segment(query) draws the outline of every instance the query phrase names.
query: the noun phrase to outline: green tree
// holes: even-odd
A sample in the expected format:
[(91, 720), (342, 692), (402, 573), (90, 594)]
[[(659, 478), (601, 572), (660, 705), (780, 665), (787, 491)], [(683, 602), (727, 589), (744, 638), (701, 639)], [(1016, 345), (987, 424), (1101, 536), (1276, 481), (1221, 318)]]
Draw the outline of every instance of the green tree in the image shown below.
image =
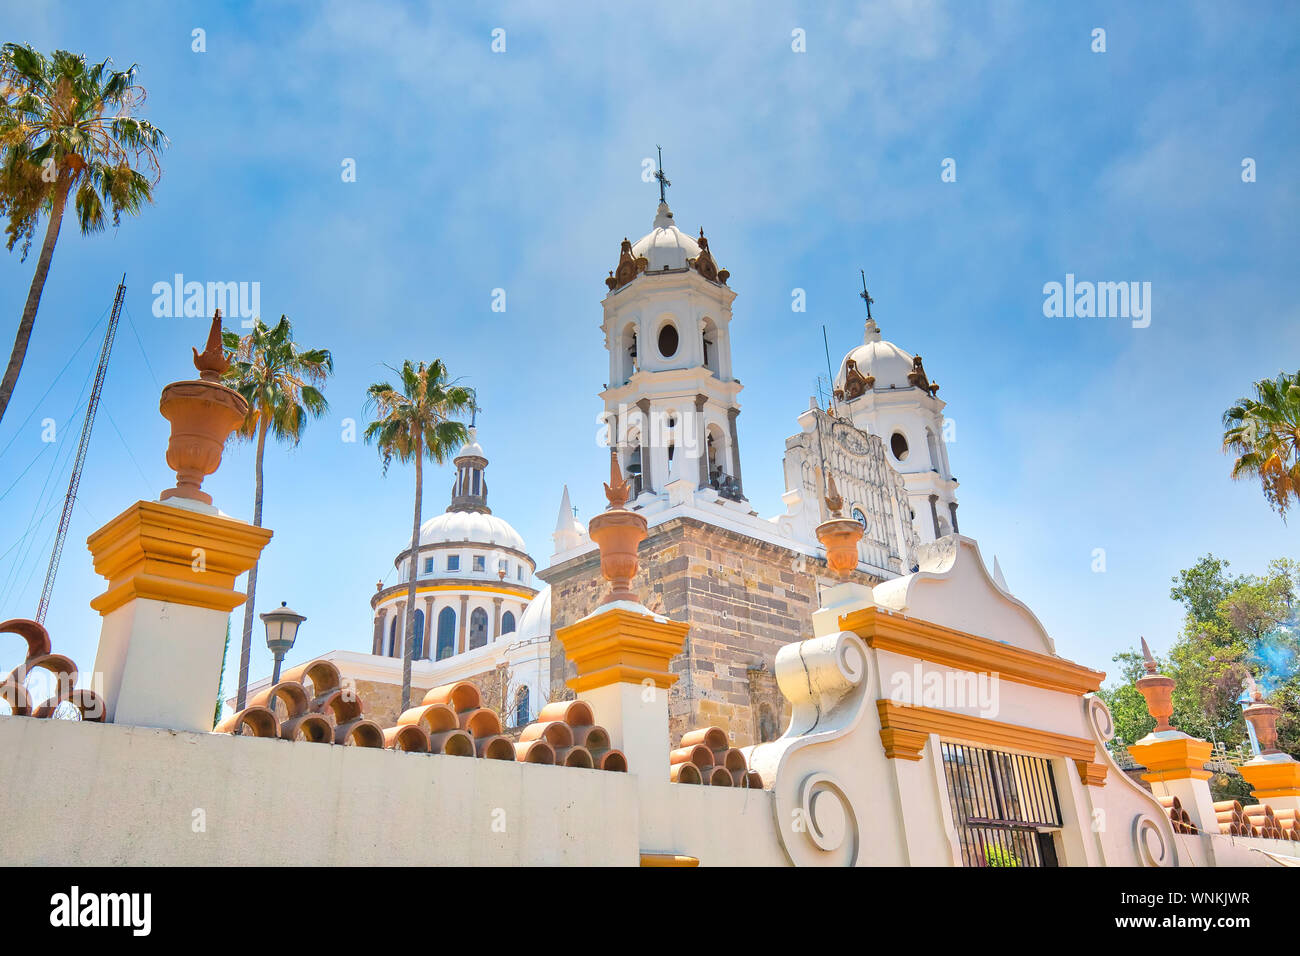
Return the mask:
[(446, 366), (440, 358), (430, 362), (413, 365), (408, 359), (397, 373), (400, 377), (400, 389), (387, 382), (372, 384), (367, 391), (367, 408), (377, 415), (364, 432), (366, 443), (375, 443), (381, 456), (385, 476), (393, 458), (415, 464), (415, 504), (410, 549), (406, 557), (408, 590), (403, 659), (401, 710), (409, 708), (415, 619), (423, 484), (423, 460), (427, 458), (441, 465), (468, 440), (468, 429), (460, 419), (476, 408), (473, 390), (450, 381)]
[[(253, 525), (261, 528), (264, 496), (263, 466), (267, 435), (297, 446), (309, 418), (318, 418), (328, 410), (328, 404), (319, 388), (333, 371), (332, 355), (328, 349), (301, 349), (294, 340), (290, 321), (283, 314), (277, 324), (268, 328), (258, 317), (247, 336), (223, 329), (223, 346), (234, 353), (231, 365), (225, 375), (227, 383), (248, 402), (248, 412), (237, 433), (241, 439), (256, 441), (254, 506)], [(244, 613), (236, 710), (244, 709), (246, 703), (258, 567), (256, 562), (249, 572)]]
[(1234, 480), (1251, 478), (1259, 480), (1267, 502), (1285, 519), (1286, 511), (1293, 501), (1300, 500), (1300, 371), (1293, 375), (1282, 373), (1276, 378), (1255, 383), (1256, 398), (1242, 398), (1223, 414), (1223, 451), (1237, 455), (1230, 474)]
[(58, 50), (47, 58), (28, 45), (8, 43), (0, 51), (0, 215), (7, 217), (8, 250), (20, 242), (25, 260), (39, 217), (47, 215), (45, 233), (8, 364), (0, 383), (0, 420), (4, 415), (21, 372), (68, 201), (71, 196), (81, 234), (99, 233), (110, 219), (116, 227), (123, 212), (135, 216), (149, 200), (162, 172), (157, 156), (168, 144), (163, 132), (136, 114), (146, 99), (146, 90), (137, 84), (137, 66), (114, 71), (111, 59), (89, 65), (84, 55)]
[[(1231, 749), (1249, 739), (1239, 700), (1247, 676), (1256, 676), (1271, 702), (1283, 711), (1278, 723), (1280, 749), (1300, 753), (1300, 682), (1296, 665), (1300, 655), (1300, 630), (1296, 623), (1296, 599), (1300, 589), (1300, 564), (1287, 558), (1273, 560), (1264, 575), (1233, 575), (1228, 572), (1229, 563), (1210, 554), (1173, 578), (1170, 596), (1186, 608), (1184, 624), (1166, 659), (1157, 661), (1161, 672), (1175, 679), (1173, 725), (1191, 735), (1223, 743)], [(1119, 680), (1100, 693), (1112, 711), (1118, 741), (1129, 745), (1149, 733), (1154, 724), (1134, 683), (1143, 675), (1141, 654), (1129, 649), (1112, 658), (1120, 665)]]

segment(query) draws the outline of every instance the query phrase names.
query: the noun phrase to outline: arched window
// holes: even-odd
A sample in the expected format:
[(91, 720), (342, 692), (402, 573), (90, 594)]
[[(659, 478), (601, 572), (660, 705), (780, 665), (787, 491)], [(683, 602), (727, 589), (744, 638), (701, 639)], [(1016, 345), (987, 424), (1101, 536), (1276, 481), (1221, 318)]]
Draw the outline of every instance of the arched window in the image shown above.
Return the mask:
[(415, 632), (413, 642), (413, 660), (419, 660), (425, 657), (424, 649), (425, 616), (423, 610), (417, 609), (415, 613)]
[(456, 615), (452, 607), (446, 607), (440, 613), (437, 620), (437, 652), (436, 659), (441, 660), (451, 657), (455, 652)]
[(522, 727), (528, 724), (530, 717), (530, 689), (526, 686), (519, 689), (516, 696), (515, 717), (514, 723), (516, 727)]
[(516, 628), (516, 622), (515, 617), (512, 612), (507, 611), (502, 615), (501, 626), (501, 633), (506, 634), (514, 632)]
[(469, 631), (469, 648), (474, 649), (485, 645), (487, 641), (488, 621), (488, 616), (484, 608), (477, 608), (471, 613)]
[(388, 638), (384, 653), (385, 656), (396, 657), (398, 619), (400, 615), (394, 614), (390, 622)]

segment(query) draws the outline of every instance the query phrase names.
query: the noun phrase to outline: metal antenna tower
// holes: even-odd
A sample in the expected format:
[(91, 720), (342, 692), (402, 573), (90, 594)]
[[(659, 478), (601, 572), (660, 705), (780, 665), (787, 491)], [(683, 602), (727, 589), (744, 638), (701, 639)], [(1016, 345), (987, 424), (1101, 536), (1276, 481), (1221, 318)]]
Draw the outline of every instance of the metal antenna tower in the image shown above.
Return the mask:
[(78, 448), (44, 584), (35, 621), (43, 624), (48, 608), (64, 545), (67, 535), (87, 452), (92, 429), (103, 388), (108, 363), (126, 291), (124, 274), (118, 287), (102, 346), (94, 383), (87, 406)]

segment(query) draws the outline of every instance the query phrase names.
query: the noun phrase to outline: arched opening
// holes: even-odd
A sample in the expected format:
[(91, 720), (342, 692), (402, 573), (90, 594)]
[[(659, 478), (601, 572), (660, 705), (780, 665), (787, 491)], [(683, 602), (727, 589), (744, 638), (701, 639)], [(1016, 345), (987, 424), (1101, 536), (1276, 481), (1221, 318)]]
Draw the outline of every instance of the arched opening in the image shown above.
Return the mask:
[(672, 358), (677, 352), (679, 344), (679, 335), (676, 327), (671, 321), (665, 323), (660, 329), (658, 335), (658, 345), (661, 356), (666, 359)]
[(701, 334), (703, 359), (704, 366), (716, 375), (720, 375), (719, 356), (718, 330), (712, 319), (706, 317), (703, 321), (703, 325)]
[(726, 438), (721, 428), (716, 424), (709, 424), (707, 428), (706, 445), (709, 484), (716, 489), (721, 487), (723, 480), (727, 475)]
[(639, 429), (629, 431), (628, 443), (629, 447), (625, 455), (623, 470), (625, 476), (631, 485), (631, 492), (633, 499), (643, 491), (643, 474), (641, 438)]
[(617, 344), (618, 358), (618, 372), (621, 378), (621, 383), (625, 384), (638, 369), (637, 340), (636, 324), (630, 323), (625, 326)]
[(398, 619), (400, 615), (394, 614), (390, 622), (387, 642), (384, 651), (384, 656), (392, 657), (396, 656)]
[(940, 460), (936, 438), (932, 429), (927, 426), (926, 431), (927, 450), (929, 455), (929, 459), (931, 471), (938, 473), (941, 471), (940, 466)]
[(413, 660), (419, 660), (425, 657), (424, 643), (425, 617), (423, 610), (417, 609), (415, 613), (415, 630), (413, 642)]
[(901, 462), (907, 459), (909, 451), (908, 442), (902, 432), (894, 432), (890, 440), (890, 445), (891, 451), (896, 460)]
[(488, 616), (484, 608), (476, 608), (471, 614), (470, 618), (468, 647), (472, 649), (484, 646), (487, 642), (488, 624)]
[(436, 659), (441, 660), (451, 657), (455, 652), (456, 617), (455, 612), (451, 607), (446, 607), (440, 613), (437, 620), (437, 650)]
[(501, 634), (513, 633), (516, 629), (516, 620), (513, 612), (507, 611), (502, 615), (501, 626)]
[(516, 695), (514, 721), (515, 727), (522, 727), (528, 725), (530, 718), (530, 691), (528, 687), (524, 686), (519, 689)]

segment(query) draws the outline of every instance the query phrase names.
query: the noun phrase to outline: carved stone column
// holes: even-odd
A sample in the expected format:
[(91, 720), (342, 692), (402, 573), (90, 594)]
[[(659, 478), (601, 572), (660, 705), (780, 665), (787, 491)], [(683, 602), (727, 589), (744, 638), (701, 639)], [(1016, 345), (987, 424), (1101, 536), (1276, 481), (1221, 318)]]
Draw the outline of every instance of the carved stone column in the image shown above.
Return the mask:
[(707, 400), (706, 395), (698, 394), (695, 398), (695, 404), (698, 421), (698, 431), (700, 446), (699, 469), (699, 481), (698, 488), (703, 489), (709, 486), (708, 449), (708, 437), (704, 411), (704, 407)]
[(959, 530), (957, 518), (957, 510), (958, 506), (956, 502), (950, 502), (949, 507), (953, 533), (959, 533)]
[(434, 598), (430, 596), (425, 598), (425, 616), (424, 639), (423, 647), (424, 653), (424, 659), (433, 659), (433, 651), (431, 642), (433, 631), (432, 627), (433, 617)]
[(467, 614), (468, 596), (463, 594), (460, 599), (461, 603), (459, 619), (458, 638), (458, 653), (464, 653), (466, 649)]
[(937, 509), (937, 505), (938, 495), (933, 493), (928, 497), (931, 511), (933, 532), (936, 541), (940, 538), (941, 534), (938, 522)]
[(641, 436), (641, 473), (642, 491), (654, 493), (654, 488), (652, 477), (652, 461), (653, 447), (650, 443), (651, 430), (650, 401), (647, 397), (637, 401), (637, 406), (642, 413)]
[(492, 636), (494, 642), (500, 635), (500, 624), (502, 611), (503, 597), (493, 597), (494, 609), (494, 616)]
[(736, 420), (740, 412), (739, 408), (733, 407), (728, 409), (729, 428), (732, 447), (732, 465), (734, 472), (735, 485), (738, 494), (743, 498), (743, 488), (737, 426)]
[(387, 615), (386, 609), (377, 609), (375, 617), (373, 641), (372, 642), (372, 654), (377, 655), (381, 654), (384, 626)]

